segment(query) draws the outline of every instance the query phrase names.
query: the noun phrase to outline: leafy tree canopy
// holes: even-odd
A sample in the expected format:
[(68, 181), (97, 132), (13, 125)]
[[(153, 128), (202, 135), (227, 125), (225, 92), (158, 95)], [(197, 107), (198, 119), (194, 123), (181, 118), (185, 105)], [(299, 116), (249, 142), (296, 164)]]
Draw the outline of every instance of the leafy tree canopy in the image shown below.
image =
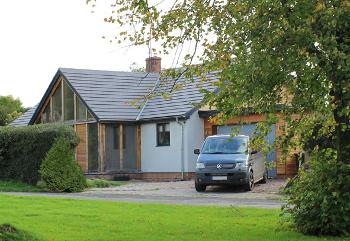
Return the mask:
[[(350, 46), (350, 0), (306, 0), (302, 1), (288, 0), (272, 1), (260, 0), (254, 1), (188, 0), (161, 1), (134, 0), (117, 0), (115, 5), (112, 5), (112, 14), (104, 19), (107, 22), (119, 25), (120, 32), (115, 35), (119, 43), (131, 42), (136, 45), (146, 44), (150, 45), (152, 41), (160, 45), (159, 54), (169, 54), (172, 50), (176, 50), (175, 55), (183, 51), (184, 46), (192, 46), (183, 59), (183, 67), (173, 73), (174, 81), (181, 75), (189, 77), (195, 74), (205, 77), (205, 73), (219, 70), (220, 81), (216, 84), (219, 89), (218, 95), (207, 93), (207, 102), (219, 111), (221, 120), (246, 113), (250, 108), (259, 113), (268, 113), (268, 123), (276, 121), (276, 113), (284, 113), (289, 131), (282, 143), (289, 145), (303, 145), (308, 139), (327, 135), (334, 143), (337, 159), (344, 162), (350, 162), (349, 127), (350, 77)], [(201, 65), (192, 65), (194, 59), (200, 61)]]
[(16, 100), (13, 96), (9, 95), (10, 96), (0, 96), (0, 126), (4, 126), (10, 123), (17, 118), (24, 112), (27, 110), (22, 106), (22, 102), (17, 97)]
[[(292, 191), (286, 213), (290, 213), (298, 229), (304, 232), (316, 234), (342, 234), (350, 232), (349, 222), (343, 222), (343, 217), (350, 217), (350, 207), (347, 203), (350, 183), (347, 172), (350, 162), (350, 0), (235, 0), (175, 0), (171, 1), (133, 0), (116, 0), (111, 15), (106, 17), (105, 21), (119, 26), (119, 31), (115, 36), (117, 43), (139, 45), (146, 44), (153, 53), (162, 54), (172, 54), (174, 59), (182, 59), (183, 67), (163, 73), (173, 77), (173, 87), (180, 76), (190, 77), (194, 75), (202, 76), (205, 82), (205, 74), (216, 70), (221, 80), (216, 83), (219, 91), (215, 94), (207, 93), (206, 103), (218, 110), (217, 120), (222, 121), (237, 115), (244, 115), (252, 111), (266, 114), (267, 122), (260, 126), (261, 133), (267, 134), (268, 125), (283, 117), (286, 123), (282, 130), (284, 134), (276, 144), (280, 144), (286, 152), (292, 147), (304, 148), (311, 152), (312, 172), (302, 172)], [(344, 171), (330, 172), (328, 163)], [(195, 59), (201, 65), (192, 65)], [(159, 44), (157, 51), (151, 47)], [(323, 189), (323, 184), (327, 186), (326, 193)]]

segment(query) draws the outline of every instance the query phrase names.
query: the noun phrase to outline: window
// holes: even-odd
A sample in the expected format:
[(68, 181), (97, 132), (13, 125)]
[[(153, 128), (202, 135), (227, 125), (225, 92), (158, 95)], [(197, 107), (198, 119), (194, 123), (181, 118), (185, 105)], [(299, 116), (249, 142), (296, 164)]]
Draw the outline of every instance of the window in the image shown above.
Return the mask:
[(203, 154), (242, 154), (246, 153), (248, 146), (248, 138), (244, 137), (225, 138), (223, 137), (213, 137), (207, 139), (204, 144), (202, 151)]
[(113, 126), (113, 149), (119, 149), (119, 125), (115, 125), (117, 126)]
[(74, 94), (73, 92), (66, 82), (63, 82), (64, 90), (64, 120), (67, 121), (74, 120)]
[(78, 96), (76, 98), (76, 117), (77, 121), (86, 121), (87, 117), (87, 110), (84, 104)]
[(52, 97), (52, 120), (53, 122), (57, 122), (62, 121), (62, 86), (60, 85), (56, 90)]
[(93, 172), (94, 171), (98, 171), (98, 127), (96, 123), (91, 123), (93, 124), (88, 124), (88, 170)]
[(42, 118), (41, 122), (43, 123), (47, 123), (51, 122), (51, 108), (50, 108), (51, 106), (50, 101), (49, 101), (44, 111), (43, 110)]
[(92, 114), (88, 111), (87, 112), (87, 118), (90, 122), (90, 120), (95, 121), (95, 119)]
[(123, 168), (128, 170), (136, 170), (137, 168), (137, 153), (136, 132), (136, 126), (134, 125), (123, 125), (123, 151), (124, 157), (123, 164)]
[(119, 124), (106, 124), (105, 137), (105, 170), (108, 171), (115, 171), (120, 170), (120, 163), (121, 159), (119, 147), (119, 136), (120, 128)]
[(168, 123), (161, 123), (157, 124), (157, 146), (170, 146), (170, 124)]

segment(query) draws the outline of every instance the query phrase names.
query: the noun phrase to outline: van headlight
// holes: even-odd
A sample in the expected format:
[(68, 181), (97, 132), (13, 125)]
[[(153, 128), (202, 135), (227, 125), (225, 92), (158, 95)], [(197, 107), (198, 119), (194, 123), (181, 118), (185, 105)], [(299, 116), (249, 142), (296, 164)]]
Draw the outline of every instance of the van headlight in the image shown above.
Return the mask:
[(236, 164), (236, 168), (243, 168), (241, 169), (247, 168), (247, 163), (244, 161), (240, 162), (237, 162)]
[(197, 164), (196, 162), (196, 169), (204, 169), (205, 168), (205, 164), (203, 163), (198, 162)]

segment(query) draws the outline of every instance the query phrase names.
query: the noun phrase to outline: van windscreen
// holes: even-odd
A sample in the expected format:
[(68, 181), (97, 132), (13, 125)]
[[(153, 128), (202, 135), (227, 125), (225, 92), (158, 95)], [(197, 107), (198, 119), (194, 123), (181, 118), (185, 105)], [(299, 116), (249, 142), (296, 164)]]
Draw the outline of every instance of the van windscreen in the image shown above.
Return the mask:
[(206, 140), (202, 150), (201, 153), (206, 154), (242, 154), (246, 153), (248, 146), (248, 138), (244, 137), (228, 138), (216, 137), (218, 138), (209, 138)]

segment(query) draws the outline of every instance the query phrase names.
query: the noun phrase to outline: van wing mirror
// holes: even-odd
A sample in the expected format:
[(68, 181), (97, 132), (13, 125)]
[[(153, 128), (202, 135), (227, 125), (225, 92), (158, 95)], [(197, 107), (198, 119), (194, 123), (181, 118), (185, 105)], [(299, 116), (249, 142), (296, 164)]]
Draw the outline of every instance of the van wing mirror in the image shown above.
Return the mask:
[(253, 150), (249, 153), (252, 154), (257, 154), (259, 152), (257, 150)]
[(200, 149), (194, 149), (194, 154), (199, 155), (200, 153)]

